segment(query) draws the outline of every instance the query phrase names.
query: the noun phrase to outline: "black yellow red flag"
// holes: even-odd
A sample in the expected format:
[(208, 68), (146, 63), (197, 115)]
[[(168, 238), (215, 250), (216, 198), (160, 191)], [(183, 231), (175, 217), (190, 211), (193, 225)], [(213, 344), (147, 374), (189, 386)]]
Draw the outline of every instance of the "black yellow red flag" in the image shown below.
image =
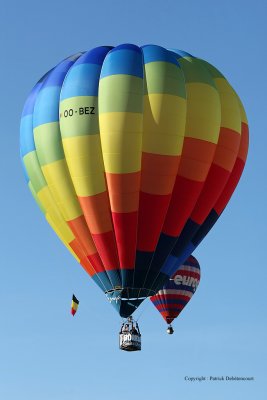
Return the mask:
[(79, 302), (79, 301), (73, 293), (71, 308), (71, 314), (74, 316), (78, 308)]

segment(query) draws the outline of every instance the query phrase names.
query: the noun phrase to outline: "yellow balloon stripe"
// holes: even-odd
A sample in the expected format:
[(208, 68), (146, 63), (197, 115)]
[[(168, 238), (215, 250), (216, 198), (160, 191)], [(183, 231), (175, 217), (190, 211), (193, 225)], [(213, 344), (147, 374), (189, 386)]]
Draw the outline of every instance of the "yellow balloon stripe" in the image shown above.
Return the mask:
[(145, 152), (163, 155), (181, 155), (182, 150), (184, 135), (186, 112), (186, 100), (180, 97), (167, 94), (150, 94), (144, 97), (144, 111), (143, 134), (143, 140), (142, 149)]
[(64, 219), (67, 221), (70, 221), (82, 215), (82, 212), (79, 204), (72, 184), (70, 178), (68, 170), (65, 159), (42, 166), (42, 171), (44, 175), (50, 190), (54, 198), (57, 205), (61, 211)]
[[(46, 181), (39, 163), (37, 156), (36, 151), (32, 151), (27, 154), (23, 157), (23, 161), (29, 177), (30, 178), (29, 185), (30, 189), (35, 197), (37, 202), (42, 208), (49, 223), (53, 223), (53, 228), (60, 237), (63, 242), (67, 248), (71, 249), (72, 248), (68, 245), (72, 242), (76, 240), (80, 252), (85, 258), (88, 254), (92, 254), (84, 251), (83, 242), (82, 244), (80, 238), (77, 239), (72, 231), (66, 222), (63, 217), (60, 209), (59, 209), (51, 192), (51, 187), (49, 188)], [(47, 169), (47, 166), (43, 167)], [(91, 238), (86, 238), (89, 240)]]
[(74, 237), (68, 226), (65, 222), (61, 217), (61, 215), (56, 212), (54, 214), (54, 207), (47, 207), (53, 212), (51, 216), (45, 209), (44, 205), (47, 204), (47, 199), (42, 203), (45, 197), (41, 195), (41, 192), (46, 192), (46, 198), (52, 196), (49, 196), (49, 191), (47, 187), (42, 189), (38, 194), (35, 191), (30, 180), (28, 185), (33, 196), (39, 206), (44, 213), (47, 221), (60, 239), (63, 243), (68, 249), (76, 260), (80, 262), (79, 258), (68, 244), (74, 239)]
[(63, 218), (50, 192), (42, 173), (35, 151), (33, 151), (24, 156), (23, 160), (30, 179), (29, 184), (30, 189), (34, 196), (37, 202), (42, 209), (45, 214), (53, 218), (54, 224), (61, 233), (61, 235), (67, 243), (71, 242), (75, 238), (72, 232)]
[(216, 144), (218, 141), (221, 118), (221, 113), (220, 100), (218, 92), (214, 87), (204, 83), (198, 83), (193, 82), (189, 83), (186, 83), (187, 97), (187, 112), (186, 121), (185, 136), (210, 142)]
[(37, 193), (37, 196), (39, 200), (45, 209), (47, 214), (49, 215), (54, 224), (61, 233), (62, 238), (65, 242), (70, 243), (75, 237), (67, 224), (62, 217), (51, 195), (49, 188), (46, 186)]
[(230, 85), (225, 79), (221, 78), (214, 78), (215, 82), (219, 92), (221, 105), (221, 126), (227, 128), (231, 129), (240, 134), (241, 134), (240, 115), (238, 100), (234, 91)]
[(246, 113), (243, 105), (238, 95), (236, 94), (237, 99), (239, 104), (239, 106), (241, 117), (242, 122), (246, 124), (247, 125), (248, 125), (248, 121)]
[(63, 219), (61, 215), (58, 211), (54, 203), (48, 188), (47, 186), (42, 188), (37, 194), (35, 191), (31, 181), (29, 181), (28, 185), (31, 192), (34, 198), (42, 211), (45, 215), (47, 221), (63, 243), (68, 249), (76, 260), (80, 262), (79, 258), (72, 249), (69, 245), (75, 238), (72, 232), (65, 221)]
[(68, 167), (77, 196), (85, 197), (88, 196), (92, 196), (100, 193), (106, 191), (106, 185), (105, 181), (103, 160), (100, 139), (100, 135), (96, 135), (78, 136), (70, 137), (63, 139), (63, 145)]
[[(69, 245), (70, 242), (64, 234), (66, 232), (63, 232), (60, 228), (63, 226), (59, 226), (58, 221), (53, 219), (52, 215), (46, 214), (46, 219), (52, 228), (53, 229), (70, 252), (77, 261), (80, 262), (80, 260), (79, 258)], [(67, 228), (67, 224), (65, 224), (66, 226)]]
[(108, 173), (128, 173), (140, 171), (141, 167), (142, 136), (143, 122), (143, 115), (139, 113), (121, 112), (111, 112), (109, 113), (103, 113), (99, 115), (100, 123), (100, 133), (102, 149), (105, 167), (105, 171)]
[(239, 151), (238, 157), (244, 161), (245, 163), (246, 161), (248, 151), (249, 141), (248, 122), (245, 110), (243, 105), (240, 99), (237, 94), (237, 96), (239, 104), (242, 122), (242, 131), (241, 138), (242, 138), (240, 146)]
[(41, 211), (45, 214), (46, 214), (46, 211), (43, 205), (40, 201), (34, 189), (31, 181), (29, 181), (28, 184), (28, 186), (32, 194), (32, 195), (37, 203)]

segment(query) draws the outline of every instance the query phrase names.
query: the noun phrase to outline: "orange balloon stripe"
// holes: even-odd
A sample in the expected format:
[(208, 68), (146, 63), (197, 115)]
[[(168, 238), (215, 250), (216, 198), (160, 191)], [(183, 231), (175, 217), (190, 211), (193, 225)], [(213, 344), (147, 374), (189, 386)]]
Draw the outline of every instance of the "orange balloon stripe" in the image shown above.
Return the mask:
[(92, 276), (100, 272), (105, 272), (106, 270), (98, 253), (95, 246), (83, 216), (79, 216), (76, 220), (68, 221), (67, 223), (72, 231), (75, 237), (75, 239), (69, 244), (79, 258), (80, 259), (80, 263), (88, 274)]
[(220, 130), (218, 144), (219, 145), (228, 149), (238, 154), (239, 149), (241, 140), (241, 134), (229, 128), (221, 127)]
[(111, 210), (112, 212), (121, 213), (137, 211), (139, 202), (139, 191), (140, 185), (141, 173), (139, 170), (138, 172), (121, 174), (110, 173), (106, 173), (106, 177), (107, 183), (109, 190), (109, 197)]
[[(84, 246), (84, 239), (87, 243), (89, 238), (91, 238), (91, 235), (85, 237), (81, 237), (81, 231), (86, 233), (87, 229), (84, 229), (84, 222), (81, 216), (79, 221), (72, 221), (68, 222), (68, 224), (72, 230), (74, 235), (77, 236), (74, 240), (69, 243), (69, 245), (78, 257), (80, 259), (80, 263), (88, 274), (92, 276), (100, 272), (104, 272), (105, 269), (99, 256), (98, 253), (90, 254), (90, 251), (88, 247)], [(79, 230), (79, 235), (75, 235), (80, 226), (83, 228)]]
[(238, 183), (243, 171), (245, 164), (248, 150), (249, 138), (249, 133), (247, 124), (242, 123), (242, 130), (241, 141), (237, 159), (236, 160), (234, 167), (226, 185), (221, 195), (216, 203), (214, 207), (213, 207), (217, 214), (220, 215), (226, 206), (234, 191)]
[(213, 162), (211, 166), (202, 191), (198, 199), (190, 218), (199, 225), (203, 223), (221, 194), (228, 180), (234, 166), (237, 157), (241, 139), (241, 134), (228, 128), (221, 127), (220, 131), (218, 144), (217, 144)]
[[(73, 240), (73, 241), (69, 243), (69, 245), (78, 257), (80, 259), (80, 263), (89, 274), (91, 276), (95, 275), (99, 269), (99, 261), (95, 259), (91, 258), (94, 263), (95, 267), (97, 267), (96, 270), (89, 260), (88, 256), (85, 254), (78, 240), (76, 239)], [(104, 269), (102, 267), (101, 273)]]
[(235, 161), (237, 157), (240, 145), (241, 135), (235, 131), (227, 128), (222, 127), (220, 130), (219, 140), (217, 145), (213, 163), (231, 172), (234, 166)]
[(85, 257), (84, 258), (80, 260), (80, 263), (84, 269), (91, 277), (95, 275), (97, 273), (93, 267), (92, 266), (89, 260)]
[(84, 257), (85, 257), (85, 254), (82, 247), (81, 246), (81, 245), (77, 238), (73, 239), (70, 243), (69, 241), (69, 245), (80, 260)]
[(183, 147), (178, 173), (179, 176), (189, 179), (193, 181), (203, 182), (206, 178), (215, 153), (216, 148), (216, 144), (206, 141), (189, 137), (185, 137)]
[(109, 203), (108, 192), (103, 192), (96, 195), (85, 197), (78, 197), (79, 201), (85, 217), (85, 219), (90, 230), (91, 234), (97, 234), (112, 231), (113, 229)]
[(105, 272), (106, 270), (99, 255), (96, 250), (95, 246), (83, 216), (81, 216), (73, 220), (67, 222), (77, 239), (73, 240), (70, 245), (80, 259), (80, 262), (87, 272), (92, 276), (97, 273), (101, 272)]
[(162, 155), (149, 153), (142, 153), (142, 160), (141, 185), (139, 204), (138, 235), (137, 250), (151, 252), (155, 251), (161, 231), (168, 209), (171, 198), (171, 194), (174, 186), (181, 157), (179, 156)]
[(67, 221), (67, 223), (74, 234), (78, 239), (87, 255), (92, 255), (96, 253), (97, 251), (92, 239), (85, 220), (83, 215), (82, 215), (70, 221)]
[(94, 243), (104, 265), (106, 270), (115, 269), (119, 269), (119, 262), (114, 232), (113, 231), (112, 221), (108, 196), (107, 191), (93, 196), (83, 197), (79, 197), (79, 201), (83, 210), (86, 221), (91, 233)]
[(186, 222), (194, 208), (198, 198), (204, 186), (204, 183), (209, 171), (216, 149), (216, 144), (210, 142), (188, 137), (185, 137), (184, 142), (181, 159), (175, 184), (173, 191), (171, 200), (163, 228), (163, 233), (172, 236), (179, 236)]
[[(76, 220), (69, 221), (67, 222), (75, 237), (73, 241), (69, 243), (70, 246), (79, 258), (80, 259), (80, 263), (85, 270), (91, 277), (100, 272), (105, 272), (106, 270), (99, 255), (96, 250), (92, 237), (89, 231), (83, 216), (79, 216)], [(105, 285), (100, 281), (100, 282), (105, 289)]]

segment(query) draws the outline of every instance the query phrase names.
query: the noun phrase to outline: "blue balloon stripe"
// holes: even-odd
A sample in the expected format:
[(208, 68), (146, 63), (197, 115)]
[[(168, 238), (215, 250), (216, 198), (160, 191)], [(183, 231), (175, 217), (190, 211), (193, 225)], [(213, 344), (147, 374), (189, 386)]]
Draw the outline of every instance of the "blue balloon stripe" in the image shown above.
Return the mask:
[(168, 49), (170, 52), (175, 54), (175, 55), (178, 59), (181, 58), (189, 57), (191, 58), (195, 58), (194, 56), (187, 52), (177, 49)]
[(101, 282), (103, 287), (104, 287), (104, 291), (110, 290), (114, 289), (113, 288), (107, 275), (106, 272), (98, 272), (100, 273), (96, 273), (92, 278), (97, 277), (97, 279)]
[(103, 78), (111, 75), (122, 74), (134, 76), (138, 77), (143, 78), (143, 64), (142, 53), (139, 48), (139, 52), (131, 50), (126, 49), (122, 49), (118, 50), (116, 48), (109, 52), (104, 62), (101, 73), (101, 78)]
[(33, 134), (33, 130), (32, 115), (26, 115), (21, 119), (20, 132), (20, 148), (21, 156), (23, 157), (30, 152), (31, 152), (35, 150), (35, 146)]
[(182, 265), (185, 261), (195, 249), (195, 246), (190, 242), (189, 242), (186, 247), (182, 254), (178, 256), (178, 257), (172, 254), (169, 255), (167, 259), (163, 265), (161, 269), (161, 272), (166, 274), (169, 276), (173, 275), (173, 273), (177, 270), (177, 266)]
[(63, 82), (68, 71), (73, 64), (74, 64), (75, 60), (72, 60), (66, 59), (56, 66), (50, 73), (46, 78), (43, 83), (42, 90), (45, 88), (53, 86), (62, 86)]
[(38, 94), (42, 86), (42, 82), (38, 82), (34, 87), (30, 93), (25, 103), (22, 114), (22, 118), (33, 113), (35, 102)]
[(67, 75), (63, 84), (60, 96), (61, 101), (68, 98), (72, 97), (81, 96), (98, 96), (98, 87), (100, 74), (101, 70), (101, 66), (96, 64), (89, 64), (81, 63), (72, 67)]
[(27, 183), (31, 180), (30, 179), (27, 172), (23, 159), (22, 155), (21, 157), (23, 172), (24, 176)]
[(166, 304), (162, 305), (158, 305), (157, 309), (158, 309), (160, 313), (165, 312), (167, 312), (171, 317), (171, 313), (176, 313), (178, 314), (182, 311), (182, 307), (177, 306), (175, 307), (168, 307), (168, 305)]
[(165, 297), (166, 298), (162, 301), (163, 300), (155, 300), (153, 299), (152, 301), (155, 306), (161, 305), (165, 308), (167, 309), (169, 304), (176, 305), (180, 305), (184, 307), (188, 302), (189, 301), (178, 298), (180, 299), (169, 299)]
[[(194, 289), (190, 286), (186, 284), (180, 284), (178, 285), (173, 282), (175, 281), (169, 281), (168, 284), (168, 289), (171, 290), (180, 290), (187, 291), (193, 293), (194, 293)], [(177, 274), (179, 273), (178, 271)], [(195, 279), (194, 277), (193, 279)], [(177, 270), (177, 267), (176, 268)], [(189, 281), (190, 283), (190, 280)]]
[(218, 220), (219, 216), (215, 210), (213, 209), (212, 209), (208, 216), (197, 232), (192, 240), (193, 245), (196, 247), (197, 247), (207, 234), (216, 222)]
[(128, 43), (124, 43), (126, 44), (122, 44), (117, 46), (112, 49), (112, 52), (120, 51), (121, 50), (127, 50), (136, 51), (134, 52), (140, 53), (140, 48), (136, 45)]
[(142, 47), (142, 49), (144, 60), (144, 64), (147, 64), (153, 62), (166, 62), (174, 64), (179, 67), (181, 67), (180, 66), (176, 59), (175, 55), (164, 48), (159, 46), (153, 45), (146, 45)]
[(59, 121), (59, 106), (60, 92), (61, 88), (57, 86), (49, 86), (41, 89), (36, 100), (33, 117), (33, 126), (34, 128), (38, 126), (46, 123), (55, 122)]
[(106, 56), (113, 48), (114, 47), (108, 46), (100, 46), (102, 47), (98, 47), (86, 52), (75, 62), (75, 66), (82, 64), (91, 64), (102, 65)]

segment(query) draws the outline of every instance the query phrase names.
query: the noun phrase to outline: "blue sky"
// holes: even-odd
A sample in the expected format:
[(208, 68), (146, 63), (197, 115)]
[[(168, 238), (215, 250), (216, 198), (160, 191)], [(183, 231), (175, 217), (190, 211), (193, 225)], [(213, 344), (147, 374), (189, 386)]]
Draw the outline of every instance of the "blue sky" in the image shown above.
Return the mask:
[[(267, 3), (263, 0), (252, 2), (241, 0), (226, 0), (220, 3), (209, 0), (165, 1), (101, 1), (93, 2), (82, 0), (78, 2), (49, 0), (42, 2), (11, 0), (1, 7), (0, 34), (2, 59), (1, 66), (1, 150), (0, 165), (2, 188), (0, 199), (1, 220), (0, 291), (2, 300), (0, 338), (0, 398), (7, 400), (59, 400), (116, 399), (123, 396), (128, 400), (150, 398), (158, 400), (164, 397), (213, 400), (263, 398), (266, 389), (267, 345), (265, 239), (267, 234), (266, 223), (267, 190), (266, 185), (266, 100), (267, 86), (266, 71)], [(202, 280), (195, 296), (176, 322), (174, 336), (167, 336), (164, 321), (148, 301), (140, 307), (140, 321), (143, 337), (143, 352), (130, 354), (119, 351), (117, 333), (120, 326), (120, 319), (99, 290), (61, 244), (40, 213), (25, 184), (19, 157), (19, 123), (23, 104), (30, 89), (45, 72), (68, 55), (100, 45), (116, 45), (129, 41), (138, 45), (151, 43), (182, 49), (209, 61), (222, 71), (239, 94), (246, 109), (250, 128), (250, 145), (248, 161), (240, 183), (225, 212), (212, 231), (194, 254), (202, 266)], [(186, 382), (184, 377), (206, 376), (254, 376), (255, 382)], [(81, 301), (76, 318), (71, 318), (69, 310), (73, 291)]]

